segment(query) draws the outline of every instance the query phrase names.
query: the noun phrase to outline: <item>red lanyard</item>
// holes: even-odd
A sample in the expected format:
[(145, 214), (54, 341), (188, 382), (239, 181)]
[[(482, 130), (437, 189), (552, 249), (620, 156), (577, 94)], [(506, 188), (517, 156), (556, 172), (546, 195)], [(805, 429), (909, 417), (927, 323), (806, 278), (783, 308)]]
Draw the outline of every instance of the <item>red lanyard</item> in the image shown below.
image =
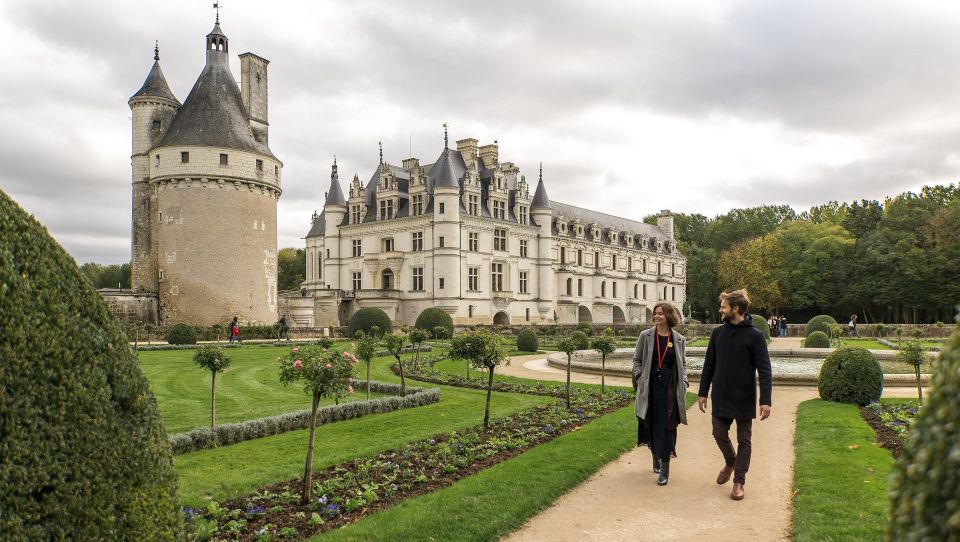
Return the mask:
[(666, 355), (669, 350), (670, 336), (666, 337), (667, 345), (661, 354), (660, 339), (659, 334), (655, 333), (655, 339), (657, 349), (658, 363), (658, 368), (662, 369), (664, 360)]

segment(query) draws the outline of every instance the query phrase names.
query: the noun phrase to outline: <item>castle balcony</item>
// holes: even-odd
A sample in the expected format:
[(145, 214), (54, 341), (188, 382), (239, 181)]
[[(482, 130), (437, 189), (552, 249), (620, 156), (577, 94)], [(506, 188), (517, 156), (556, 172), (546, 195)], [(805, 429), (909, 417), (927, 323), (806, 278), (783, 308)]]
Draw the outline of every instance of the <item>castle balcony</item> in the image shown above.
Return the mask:
[(394, 289), (363, 289), (355, 291), (355, 298), (359, 301), (388, 300), (399, 300), (401, 295), (401, 291)]
[(342, 290), (341, 289), (340, 294), (341, 299), (346, 300), (351, 300), (355, 298), (356, 292), (353, 290)]

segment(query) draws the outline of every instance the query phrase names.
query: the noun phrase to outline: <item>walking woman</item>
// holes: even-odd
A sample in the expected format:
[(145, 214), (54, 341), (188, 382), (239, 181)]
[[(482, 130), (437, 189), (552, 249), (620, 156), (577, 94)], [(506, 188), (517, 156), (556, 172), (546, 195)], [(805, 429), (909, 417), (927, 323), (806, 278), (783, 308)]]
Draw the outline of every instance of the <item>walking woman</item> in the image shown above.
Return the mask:
[(685, 364), (685, 337), (673, 330), (680, 322), (681, 316), (677, 308), (669, 302), (659, 302), (653, 308), (653, 320), (656, 326), (642, 332), (638, 338), (633, 363), (633, 386), (636, 392), (635, 413), (638, 419), (638, 446), (644, 445), (649, 447), (652, 453), (653, 469), (658, 475), (657, 483), (662, 486), (668, 483), (671, 458), (677, 456), (676, 449), (677, 427), (680, 423), (687, 424), (684, 396), (689, 385)]

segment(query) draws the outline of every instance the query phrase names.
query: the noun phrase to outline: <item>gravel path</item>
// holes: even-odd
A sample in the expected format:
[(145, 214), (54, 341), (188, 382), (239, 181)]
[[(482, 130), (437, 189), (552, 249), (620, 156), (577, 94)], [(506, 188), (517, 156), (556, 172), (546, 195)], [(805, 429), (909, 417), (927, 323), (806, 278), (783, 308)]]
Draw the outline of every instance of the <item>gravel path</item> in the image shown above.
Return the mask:
[[(791, 524), (791, 498), (793, 471), (793, 442), (797, 405), (818, 395), (815, 387), (789, 387), (774, 388), (772, 416), (766, 421), (754, 421), (752, 462), (745, 487), (746, 499), (738, 502), (728, 498), (732, 482), (720, 487), (714, 482), (723, 460), (712, 438), (710, 417), (693, 406), (688, 413), (689, 424), (678, 429), (678, 457), (671, 462), (670, 483), (662, 487), (656, 485), (656, 476), (650, 469), (650, 454), (648, 448), (636, 448), (610, 463), (503, 540), (509, 541), (674, 540), (708, 539), (712, 542), (750, 540), (789, 540)], [(565, 371), (549, 367), (542, 355), (514, 357), (511, 365), (497, 370), (503, 374), (542, 380), (565, 380)], [(571, 373), (575, 382), (599, 383), (599, 375)], [(631, 385), (627, 378), (607, 378), (609, 384)], [(890, 389), (897, 396), (910, 396), (910, 389)]]

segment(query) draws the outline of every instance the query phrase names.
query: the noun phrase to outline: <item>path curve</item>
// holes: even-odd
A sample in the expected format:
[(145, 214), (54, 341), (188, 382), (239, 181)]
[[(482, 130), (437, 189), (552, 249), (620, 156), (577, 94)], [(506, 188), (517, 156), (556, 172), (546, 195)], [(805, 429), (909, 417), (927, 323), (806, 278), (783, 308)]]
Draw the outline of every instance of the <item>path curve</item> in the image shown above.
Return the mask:
[[(729, 499), (731, 483), (719, 487), (714, 480), (724, 462), (711, 436), (711, 416), (699, 412), (695, 405), (688, 413), (689, 425), (678, 428), (677, 457), (671, 464), (670, 483), (663, 487), (658, 486), (650, 467), (650, 454), (648, 448), (635, 448), (613, 461), (530, 520), (517, 531), (502, 539), (507, 541), (678, 540), (709, 539), (713, 542), (749, 540), (789, 540), (791, 527), (791, 497), (794, 459), (793, 446), (796, 412), (799, 403), (817, 396), (816, 388), (774, 387), (772, 416), (767, 421), (754, 421), (752, 465), (747, 477), (746, 498), (739, 502)], [(497, 369), (501, 374), (543, 380), (565, 380), (565, 371), (548, 366), (544, 355), (513, 357), (511, 365)], [(573, 373), (571, 377), (574, 382), (599, 383), (599, 375)], [(608, 378), (608, 384), (630, 386), (629, 378)], [(894, 389), (889, 392), (896, 396), (910, 396), (907, 389)]]

